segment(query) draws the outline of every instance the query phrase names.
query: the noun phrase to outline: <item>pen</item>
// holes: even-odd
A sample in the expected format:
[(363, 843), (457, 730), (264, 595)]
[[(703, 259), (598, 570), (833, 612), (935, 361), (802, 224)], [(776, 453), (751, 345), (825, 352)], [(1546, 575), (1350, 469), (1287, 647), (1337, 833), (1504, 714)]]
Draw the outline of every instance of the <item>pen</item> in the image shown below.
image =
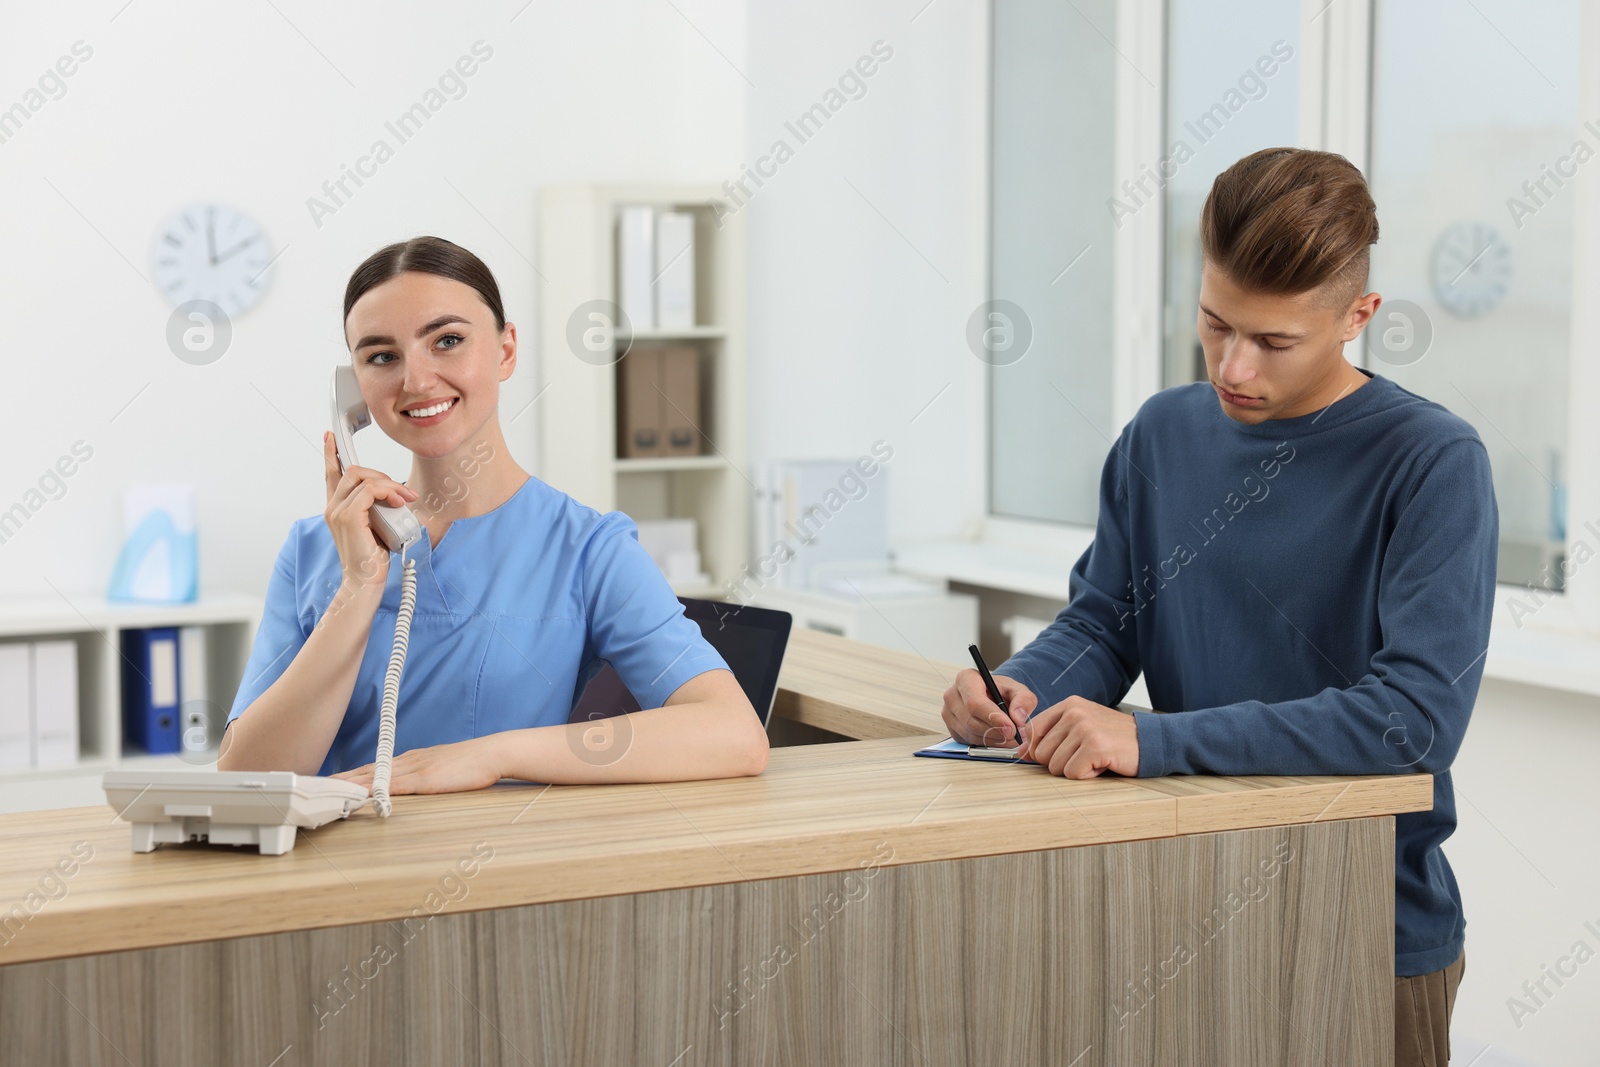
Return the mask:
[[(1005, 699), (1001, 694), (976, 644), (969, 644), (969, 652), (977, 669), (982, 677), (989, 697), (1009, 718), (1009, 707)], [(1022, 743), (1019, 729), (1013, 726), (1018, 746)]]

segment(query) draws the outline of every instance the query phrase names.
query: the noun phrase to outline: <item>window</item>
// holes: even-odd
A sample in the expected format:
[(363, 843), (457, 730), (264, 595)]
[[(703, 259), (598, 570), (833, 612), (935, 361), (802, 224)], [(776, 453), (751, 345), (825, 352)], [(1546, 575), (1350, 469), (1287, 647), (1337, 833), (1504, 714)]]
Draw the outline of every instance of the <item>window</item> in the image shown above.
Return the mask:
[(994, 515), (1093, 526), (1097, 514), (1099, 472), (1118, 427), (1112, 419), (1112, 216), (1105, 206), (1113, 190), (1114, 109), (1110, 105), (1119, 57), (1106, 38), (1116, 35), (1115, 0), (996, 0), (993, 11), (991, 206), (991, 305), (969, 324), (968, 337), (988, 335), (988, 347), (974, 347), (990, 364), (990, 510)]
[(1195, 331), (1200, 207), (1216, 174), (1250, 151), (1277, 145), (1316, 147), (1343, 153), (1368, 174), (1381, 226), (1370, 284), (1386, 301), (1350, 358), (1457, 413), (1477, 427), (1492, 461), (1501, 525), (1497, 635), (1539, 613), (1539, 626), (1600, 634), (1600, 564), (1584, 564), (1600, 557), (1600, 422), (1587, 414), (1600, 400), (1600, 368), (1578, 357), (1600, 332), (1600, 304), (1575, 297), (1575, 285), (1600, 267), (1600, 54), (1579, 44), (1594, 39), (1600, 7), (1577, 0), (1551, 0), (1534, 19), (1514, 0), (1309, 0), (1300, 4), (1239, 0), (1225, 21), (1198, 0), (1056, 3), (1039, 0), (993, 0), (991, 295), (1024, 312), (983, 321), (1030, 330), (1027, 353), (1012, 363), (990, 353), (990, 518), (1039, 520), (1079, 538), (1096, 520), (1098, 474), (1110, 442), (1150, 392), (1203, 376)]
[[(1380, 311), (1377, 327), (1400, 330), (1406, 344), (1391, 352), (1380, 333), (1367, 340), (1368, 366), (1474, 423), (1490, 454), (1500, 512), (1499, 581), (1562, 590), (1568, 468), (1567, 398), (1572, 347), (1572, 320), (1576, 142), (1582, 139), (1592, 155), (1600, 141), (1578, 124), (1579, 13), (1577, 0), (1545, 4), (1536, 19), (1511, 0), (1478, 0), (1464, 9), (1456, 0), (1381, 2), (1375, 8), (1370, 181), (1378, 207), (1380, 239), (1374, 249), (1371, 287), (1389, 300), (1410, 302), (1422, 311), (1415, 325)], [(1415, 328), (1430, 337), (1406, 338), (1403, 331)]]
[(1166, 387), (1205, 379), (1206, 372), (1196, 328), (1200, 275), (1199, 220), (1203, 203), (1216, 176), (1241, 157), (1264, 147), (1299, 145), (1298, 118), (1301, 70), (1300, 9), (1281, 0), (1230, 0), (1228, 19), (1218, 19), (1216, 4), (1192, 0), (1170, 0), (1168, 11), (1164, 156), (1158, 163), (1166, 183), (1165, 272), (1166, 342), (1162, 381)]

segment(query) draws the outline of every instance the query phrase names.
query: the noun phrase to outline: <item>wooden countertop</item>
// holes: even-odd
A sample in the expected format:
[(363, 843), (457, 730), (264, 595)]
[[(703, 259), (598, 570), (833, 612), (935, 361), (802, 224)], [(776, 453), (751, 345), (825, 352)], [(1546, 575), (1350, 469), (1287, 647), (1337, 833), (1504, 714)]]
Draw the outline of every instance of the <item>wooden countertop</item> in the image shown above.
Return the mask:
[(962, 665), (882, 648), (798, 627), (792, 632), (780, 679), (774, 714), (855, 739), (919, 736), (930, 733), (946, 734), (941, 717), (941, 697)]
[[(1203, 779), (1207, 788), (1190, 790), (1174, 779), (1064, 781), (1035, 767), (912, 758), (910, 752), (938, 738), (925, 736), (777, 749), (761, 778), (655, 785), (556, 787), (505, 785), (477, 793), (395, 798), (394, 815), (383, 821), (368, 811), (303, 835), (290, 855), (268, 858), (243, 849), (162, 846), (150, 854), (131, 853), (128, 827), (105, 808), (84, 808), (0, 817), (0, 913), (40, 891), (47, 902), (0, 941), (1, 963), (403, 918), (415, 909), (472, 910), (850, 869), (874, 860), (898, 864), (1426, 810), (1432, 803), (1432, 777)], [(94, 852), (58, 890), (46, 874), (81, 841)], [(453, 871), (482, 842), (494, 855), (468, 880)]]
[[(403, 918), (416, 911), (466, 911), (852, 869), (872, 863), (902, 864), (1427, 810), (1433, 801), (1431, 776), (1198, 778), (1060, 780), (1033, 766), (912, 758), (912, 751), (942, 738), (942, 732), (773, 750), (767, 773), (757, 778), (655, 785), (547, 787), (509, 783), (475, 793), (395, 798), (394, 815), (385, 821), (367, 811), (303, 835), (290, 855), (269, 858), (244, 849), (163, 846), (148, 855), (131, 853), (128, 826), (105, 806), (0, 816), (0, 964)], [(849, 699), (859, 700), (853, 726), (863, 732), (907, 729), (905, 718), (939, 714), (919, 701), (938, 683), (937, 668), (902, 662), (874, 680), (831, 674), (825, 661), (844, 655), (853, 670), (884, 653), (799, 633), (783, 677), (803, 688), (785, 698), (793, 709), (851, 727)], [(76, 857), (71, 877), (51, 873)], [(478, 860), (471, 877), (458, 865)]]

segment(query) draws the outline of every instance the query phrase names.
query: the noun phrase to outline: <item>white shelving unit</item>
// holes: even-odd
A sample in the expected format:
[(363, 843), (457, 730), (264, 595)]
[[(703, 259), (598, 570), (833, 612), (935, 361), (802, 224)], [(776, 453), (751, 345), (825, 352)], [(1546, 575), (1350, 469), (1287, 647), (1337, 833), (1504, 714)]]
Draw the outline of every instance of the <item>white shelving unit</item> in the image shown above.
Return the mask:
[[(540, 434), (540, 476), (548, 483), (599, 511), (621, 510), (635, 519), (690, 518), (697, 520), (702, 566), (712, 580), (708, 587), (678, 589), (683, 595), (714, 596), (747, 567), (751, 493), (747, 438), (747, 355), (745, 339), (744, 240), (742, 215), (725, 215), (719, 228), (713, 204), (723, 199), (714, 186), (588, 185), (545, 187), (539, 200), (540, 360), (542, 398), (534, 411)], [(693, 345), (700, 352), (702, 453), (693, 457), (617, 459), (617, 367), (579, 358), (568, 344), (568, 326), (575, 312), (595, 299), (616, 302), (616, 225), (620, 208), (637, 204), (694, 213), (696, 325), (685, 329), (638, 331), (632, 345), (678, 341)]]
[[(115, 603), (101, 598), (75, 597), (71, 600), (0, 602), (0, 642), (68, 638), (77, 645), (79, 705), (79, 761), (69, 767), (0, 771), (0, 811), (57, 805), (56, 800), (89, 804), (99, 801), (98, 782), (102, 771), (127, 765), (185, 766), (186, 762), (178, 756), (151, 756), (123, 746), (120, 663), (121, 630), (155, 627), (200, 625), (206, 627), (207, 673), (213, 717), (211, 736), (218, 738), (249, 654), (262, 608), (259, 598), (227, 594), (174, 605)], [(203, 765), (215, 759), (200, 760), (197, 753), (187, 761)]]
[(970, 594), (945, 591), (923, 595), (895, 595), (869, 599), (820, 590), (767, 587), (756, 592), (750, 599), (751, 605), (790, 612), (795, 627), (810, 629), (932, 659), (960, 662), (966, 657), (966, 645), (978, 631), (978, 599)]

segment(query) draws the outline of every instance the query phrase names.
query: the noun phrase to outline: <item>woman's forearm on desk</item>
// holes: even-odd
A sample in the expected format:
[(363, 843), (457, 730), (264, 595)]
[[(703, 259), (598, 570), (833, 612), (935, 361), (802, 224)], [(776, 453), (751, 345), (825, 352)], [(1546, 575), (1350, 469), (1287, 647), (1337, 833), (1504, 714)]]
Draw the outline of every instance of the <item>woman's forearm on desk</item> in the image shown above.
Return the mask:
[(755, 711), (730, 671), (718, 669), (702, 673), (686, 681), (668, 698), (666, 706), (605, 719), (512, 731), (495, 736), (503, 740), (496, 766), (500, 776), (553, 784), (579, 784), (682, 781), (759, 775), (765, 768), (769, 750), (767, 735)]
[[(486, 788), (505, 778), (550, 784), (587, 784), (683, 781), (752, 776), (765, 770), (769, 749), (766, 732), (742, 689), (726, 669), (713, 669), (688, 680), (668, 698), (667, 706), (604, 719), (503, 731), (461, 741), (405, 751), (394, 758), (390, 788), (393, 794), (456, 792)], [(369, 764), (333, 776), (371, 787), (375, 766)]]
[(321, 768), (349, 705), (382, 590), (342, 589), (285, 672), (229, 726), (222, 741), (217, 766), (219, 770), (285, 770), (314, 775)]
[(710, 670), (688, 680), (667, 698), (666, 706), (607, 719), (516, 731), (501, 735), (508, 740), (501, 776), (555, 784), (682, 781), (759, 775), (765, 768), (769, 751), (767, 735), (742, 688), (728, 670)]
[(501, 776), (552, 784), (581, 784), (682, 781), (749, 776), (763, 772), (769, 754), (766, 734), (747, 702), (743, 708), (725, 703), (689, 703), (643, 711), (604, 720), (514, 731), (499, 735), (505, 742)]

